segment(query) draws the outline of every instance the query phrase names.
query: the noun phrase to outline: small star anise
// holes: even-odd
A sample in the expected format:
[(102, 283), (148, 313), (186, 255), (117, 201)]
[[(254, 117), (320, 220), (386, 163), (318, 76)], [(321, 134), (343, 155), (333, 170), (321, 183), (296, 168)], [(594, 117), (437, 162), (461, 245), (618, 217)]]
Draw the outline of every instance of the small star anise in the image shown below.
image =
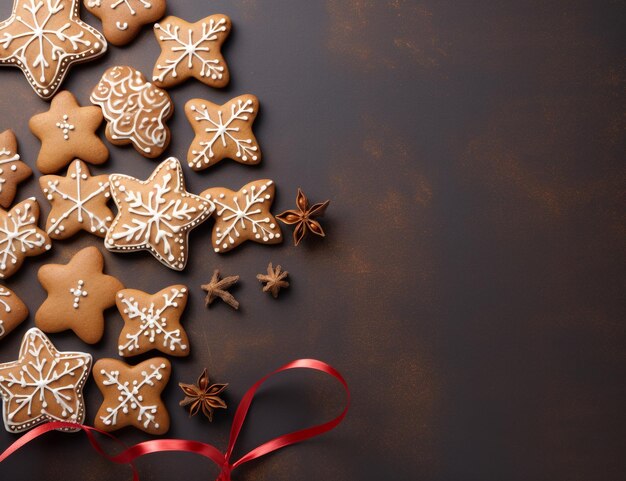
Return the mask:
[(204, 369), (196, 384), (191, 384), (179, 383), (180, 388), (184, 391), (185, 397), (179, 404), (184, 407), (190, 406), (190, 417), (198, 413), (201, 409), (204, 415), (212, 422), (213, 416), (214, 409), (226, 409), (227, 405), (219, 396), (226, 388), (229, 384), (210, 384), (207, 369)]
[(201, 285), (202, 289), (207, 292), (205, 300), (205, 304), (207, 307), (218, 297), (235, 309), (239, 309), (239, 303), (232, 294), (230, 294), (227, 290), (239, 281), (239, 276), (229, 276), (223, 279), (220, 279), (220, 274), (218, 269), (215, 269), (212, 278), (208, 284)]
[(270, 261), (267, 270), (267, 275), (259, 274), (256, 276), (259, 281), (266, 284), (263, 288), (263, 292), (270, 292), (274, 298), (277, 298), (281, 288), (286, 288), (289, 286), (289, 282), (285, 281), (288, 275), (288, 271), (282, 271), (281, 265), (277, 265), (275, 269)]
[(296, 247), (304, 237), (308, 230), (321, 237), (325, 237), (325, 234), (320, 224), (313, 218), (323, 215), (330, 202), (329, 200), (322, 203), (317, 203), (309, 207), (309, 202), (307, 198), (300, 188), (298, 188), (296, 202), (298, 210), (288, 210), (275, 217), (285, 224), (295, 224), (293, 237)]

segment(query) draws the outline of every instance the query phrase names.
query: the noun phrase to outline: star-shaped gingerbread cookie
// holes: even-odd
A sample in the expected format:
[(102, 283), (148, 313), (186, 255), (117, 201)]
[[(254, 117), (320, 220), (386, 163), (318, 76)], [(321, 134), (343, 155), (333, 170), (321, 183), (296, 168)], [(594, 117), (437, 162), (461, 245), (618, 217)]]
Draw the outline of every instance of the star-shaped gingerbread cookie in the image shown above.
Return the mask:
[(0, 278), (6, 279), (16, 272), (22, 265), (26, 257), (34, 256), (42, 254), (51, 248), (51, 242), (47, 233), (37, 227), (39, 216), (39, 205), (36, 199), (32, 197), (21, 202), (13, 207), (8, 211), (0, 208)]
[(141, 250), (148, 250), (160, 261), (169, 268), (176, 270), (184, 270), (188, 257), (188, 238), (190, 231), (208, 218), (214, 210), (214, 203), (186, 191), (180, 162), (172, 156), (160, 164), (145, 182), (126, 175), (116, 174), (110, 175), (111, 193), (118, 208), (118, 212), (106, 236), (105, 245), (110, 251), (127, 252)]
[(166, 0), (83, 0), (87, 10), (101, 20), (104, 35), (109, 42), (116, 46), (122, 46), (128, 44), (137, 36), (144, 25), (155, 22), (164, 15), (166, 7)]
[(26, 332), (22, 342), (18, 360), (0, 364), (0, 391), (2, 395), (4, 424), (8, 432), (20, 433), (40, 424), (51, 421), (84, 423), (85, 409), (83, 394), (83, 388), (90, 372), (92, 358), (90, 354), (79, 352), (60, 352), (38, 328), (32, 328)]
[(166, 88), (170, 88), (190, 78), (195, 78), (209, 86), (219, 88), (224, 87), (228, 84), (230, 79), (228, 67), (221, 53), (221, 47), (231, 31), (231, 22), (229, 16), (218, 14), (209, 16), (195, 23), (189, 23), (177, 17), (169, 16), (154, 25), (154, 32), (162, 51), (153, 70), (153, 80), (156, 85)]
[(125, 289), (117, 293), (116, 301), (117, 307), (126, 324), (120, 334), (118, 344), (119, 355), (127, 357), (142, 354), (153, 349), (175, 356), (187, 356), (189, 352), (189, 343), (187, 335), (180, 323), (180, 318), (186, 306), (188, 294), (187, 286), (182, 285), (174, 285), (163, 289), (157, 293), (152, 295), (135, 289)]
[(233, 99), (221, 106), (202, 99), (192, 99), (185, 104), (185, 113), (195, 133), (195, 137), (189, 149), (187, 157), (188, 165), (195, 170), (202, 170), (215, 164), (225, 158), (233, 159), (242, 164), (255, 165), (261, 161), (261, 154), (259, 146), (252, 130), (252, 125), (258, 113), (259, 103), (257, 98), (253, 95), (243, 95)]
[(49, 295), (35, 314), (35, 325), (46, 333), (56, 333), (71, 329), (84, 343), (93, 344), (99, 342), (104, 332), (104, 310), (115, 305), (116, 293), (125, 287), (115, 276), (103, 274), (104, 264), (103, 254), (95, 247), (91, 246), (81, 250), (74, 255), (68, 264), (46, 264), (38, 270), (38, 280)]
[(43, 174), (50, 174), (56, 172), (77, 158), (95, 165), (104, 163), (108, 158), (109, 154), (108, 149), (96, 133), (103, 120), (102, 110), (96, 106), (81, 107), (72, 93), (68, 91), (63, 91), (55, 95), (48, 111), (34, 116), (29, 121), (30, 131), (41, 140), (41, 147), (37, 160), (37, 167)]
[(94, 421), (94, 426), (98, 429), (109, 432), (128, 426), (133, 426), (150, 434), (163, 434), (168, 431), (170, 422), (169, 413), (159, 396), (169, 380), (171, 370), (171, 363), (165, 358), (158, 357), (144, 361), (134, 367), (116, 359), (102, 359), (96, 362), (93, 371), (94, 379), (104, 398)]
[(32, 175), (32, 170), (27, 164), (20, 160), (20, 157), (17, 152), (17, 140), (14, 133), (10, 130), (6, 130), (0, 134), (0, 206), (6, 208), (10, 206), (15, 197), (17, 189), (17, 185)]
[(213, 202), (215, 206), (214, 216), (215, 222), (212, 233), (212, 241), (215, 253), (225, 253), (247, 240), (265, 244), (276, 244), (282, 242), (281, 230), (270, 210), (274, 199), (275, 189), (274, 181), (262, 179), (247, 184), (236, 192), (221, 187), (208, 189), (202, 192), (201, 196)]
[(27, 307), (17, 295), (12, 291), (4, 286), (0, 286), (0, 340), (7, 335), (27, 318), (29, 312)]
[(39, 180), (42, 191), (51, 204), (52, 208), (47, 218), (46, 229), (51, 239), (66, 239), (83, 230), (104, 238), (113, 219), (113, 214), (106, 204), (110, 200), (109, 175), (91, 176), (88, 168), (81, 160), (75, 160), (70, 166), (65, 177), (53, 175), (42, 176)]
[(43, 99), (50, 99), (58, 89), (69, 69), (73, 64), (94, 59), (105, 53), (107, 46), (105, 38), (96, 30), (82, 21), (79, 16), (80, 0), (15, 0), (11, 16), (0, 24), (0, 65), (20, 67), (33, 89)]

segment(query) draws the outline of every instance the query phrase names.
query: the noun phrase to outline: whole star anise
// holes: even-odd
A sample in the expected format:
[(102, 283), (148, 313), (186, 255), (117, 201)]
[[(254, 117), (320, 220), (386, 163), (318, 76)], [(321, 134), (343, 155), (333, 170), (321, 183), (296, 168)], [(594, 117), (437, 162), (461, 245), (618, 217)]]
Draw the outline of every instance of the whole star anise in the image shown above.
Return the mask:
[(265, 284), (263, 288), (263, 292), (270, 292), (274, 298), (277, 298), (281, 288), (285, 288), (289, 286), (289, 282), (285, 280), (288, 275), (288, 271), (282, 271), (281, 265), (277, 265), (275, 269), (272, 263), (270, 262), (267, 268), (267, 275), (259, 274), (256, 276), (259, 281)]
[(235, 298), (228, 290), (228, 289), (239, 281), (239, 276), (231, 276), (221, 279), (219, 270), (215, 269), (212, 277), (208, 284), (201, 285), (202, 289), (207, 292), (205, 300), (205, 304), (207, 308), (216, 298), (219, 298), (232, 307), (237, 310), (239, 307), (239, 303)]
[(227, 405), (219, 396), (226, 388), (229, 384), (210, 384), (207, 369), (204, 369), (196, 384), (191, 384), (179, 383), (180, 388), (184, 391), (185, 397), (179, 404), (184, 407), (190, 406), (190, 417), (195, 415), (201, 410), (208, 419), (212, 422), (214, 409), (226, 409)]
[(275, 217), (285, 224), (295, 224), (293, 235), (294, 242), (296, 247), (304, 237), (307, 231), (310, 231), (317, 236), (325, 237), (325, 234), (320, 224), (314, 218), (323, 215), (330, 202), (330, 200), (321, 203), (317, 203), (309, 207), (309, 202), (307, 198), (299, 187), (296, 199), (297, 210), (288, 210)]

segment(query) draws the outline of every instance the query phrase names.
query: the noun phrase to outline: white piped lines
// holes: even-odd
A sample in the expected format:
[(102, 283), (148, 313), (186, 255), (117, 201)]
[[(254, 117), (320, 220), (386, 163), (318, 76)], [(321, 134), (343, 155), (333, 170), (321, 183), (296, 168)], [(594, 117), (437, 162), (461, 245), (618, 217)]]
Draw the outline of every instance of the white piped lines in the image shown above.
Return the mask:
[(70, 293), (74, 296), (73, 301), (73, 305), (74, 309), (78, 309), (80, 306), (80, 301), (82, 297), (85, 297), (89, 294), (85, 288), (85, 283), (83, 280), (79, 280), (76, 288), (70, 288)]

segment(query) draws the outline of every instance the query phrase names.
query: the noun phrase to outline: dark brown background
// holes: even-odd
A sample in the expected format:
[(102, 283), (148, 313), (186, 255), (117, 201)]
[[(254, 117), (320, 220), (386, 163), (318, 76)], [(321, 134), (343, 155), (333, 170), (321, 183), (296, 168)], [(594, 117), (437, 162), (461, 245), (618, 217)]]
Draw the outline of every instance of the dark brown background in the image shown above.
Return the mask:
[[(169, 436), (202, 440), (225, 447), (235, 405), (252, 382), (273, 368), (297, 357), (316, 357), (332, 363), (346, 375), (354, 395), (354, 406), (343, 426), (328, 435), (246, 466), (235, 475), (240, 480), (619, 480), (624, 476), (625, 382), (625, 202), (624, 1), (423, 1), (188, 1), (169, 1), (169, 12), (192, 21), (217, 12), (231, 15), (235, 29), (224, 50), (234, 81), (220, 92), (191, 81), (171, 92), (176, 104), (170, 153), (183, 159), (193, 134), (181, 110), (187, 98), (202, 97), (218, 102), (248, 91), (261, 98), (262, 112), (255, 128), (265, 154), (261, 167), (249, 168), (227, 161), (201, 175), (185, 169), (189, 191), (198, 192), (209, 186), (236, 188), (260, 176), (274, 179), (279, 187), (274, 212), (292, 207), (298, 185), (315, 201), (333, 199), (324, 224), (329, 236), (323, 240), (308, 238), (302, 247), (247, 245), (221, 257), (210, 251), (210, 222), (192, 233), (190, 265), (182, 275), (166, 269), (148, 254), (106, 255), (107, 270), (130, 286), (152, 292), (177, 281), (192, 287), (184, 322), (192, 341), (192, 357), (174, 361), (173, 380), (192, 382), (206, 365), (216, 381), (230, 382), (228, 412), (220, 412), (213, 424), (188, 416), (177, 404), (181, 393), (173, 381), (164, 396), (173, 418)], [(286, 375), (262, 393), (242, 439), (242, 451), (275, 434), (335, 415), (342, 400), (338, 386), (318, 375)], [(128, 468), (111, 465), (93, 453), (81, 435), (51, 434), (0, 466), (0, 478), (13, 480), (52, 479), (83, 480), (129, 479)], [(18, 70), (1, 70), (0, 128), (16, 130), (24, 159), (33, 166), (39, 145), (26, 126), (31, 115), (46, 109)], [(105, 67), (129, 63), (149, 75), (159, 49), (148, 29), (129, 48), (111, 50), (101, 61), (74, 68), (65, 84), (84, 103)], [(35, 279), (37, 268), (47, 262), (65, 262), (83, 246), (102, 243), (85, 235), (55, 244), (51, 254), (27, 261), (21, 271), (7, 282), (35, 311), (45, 296)], [(209, 479), (218, 472), (208, 461), (188, 455), (153, 455), (138, 462), (142, 480)], [(206, 311), (199, 286), (216, 266), (243, 279), (235, 292), (244, 306), (239, 313), (222, 304)], [(112, 161), (92, 173), (124, 172), (145, 179), (157, 164), (128, 149), (111, 147)], [(71, 334), (52, 336), (59, 349), (86, 349), (98, 357), (113, 356), (122, 320), (111, 310), (104, 341), (94, 348), (84, 346)], [(272, 260), (291, 271), (292, 288), (276, 302), (261, 292), (255, 277)], [(13, 360), (32, 317), (0, 345), (0, 361)], [(92, 381), (86, 388), (90, 423), (101, 398)], [(41, 194), (34, 177), (19, 190), (19, 198)], [(118, 434), (129, 443), (149, 438), (138, 431), (126, 430)], [(1, 432), (0, 450), (17, 438)], [(8, 17), (11, 1), (2, 1), (0, 17)]]

